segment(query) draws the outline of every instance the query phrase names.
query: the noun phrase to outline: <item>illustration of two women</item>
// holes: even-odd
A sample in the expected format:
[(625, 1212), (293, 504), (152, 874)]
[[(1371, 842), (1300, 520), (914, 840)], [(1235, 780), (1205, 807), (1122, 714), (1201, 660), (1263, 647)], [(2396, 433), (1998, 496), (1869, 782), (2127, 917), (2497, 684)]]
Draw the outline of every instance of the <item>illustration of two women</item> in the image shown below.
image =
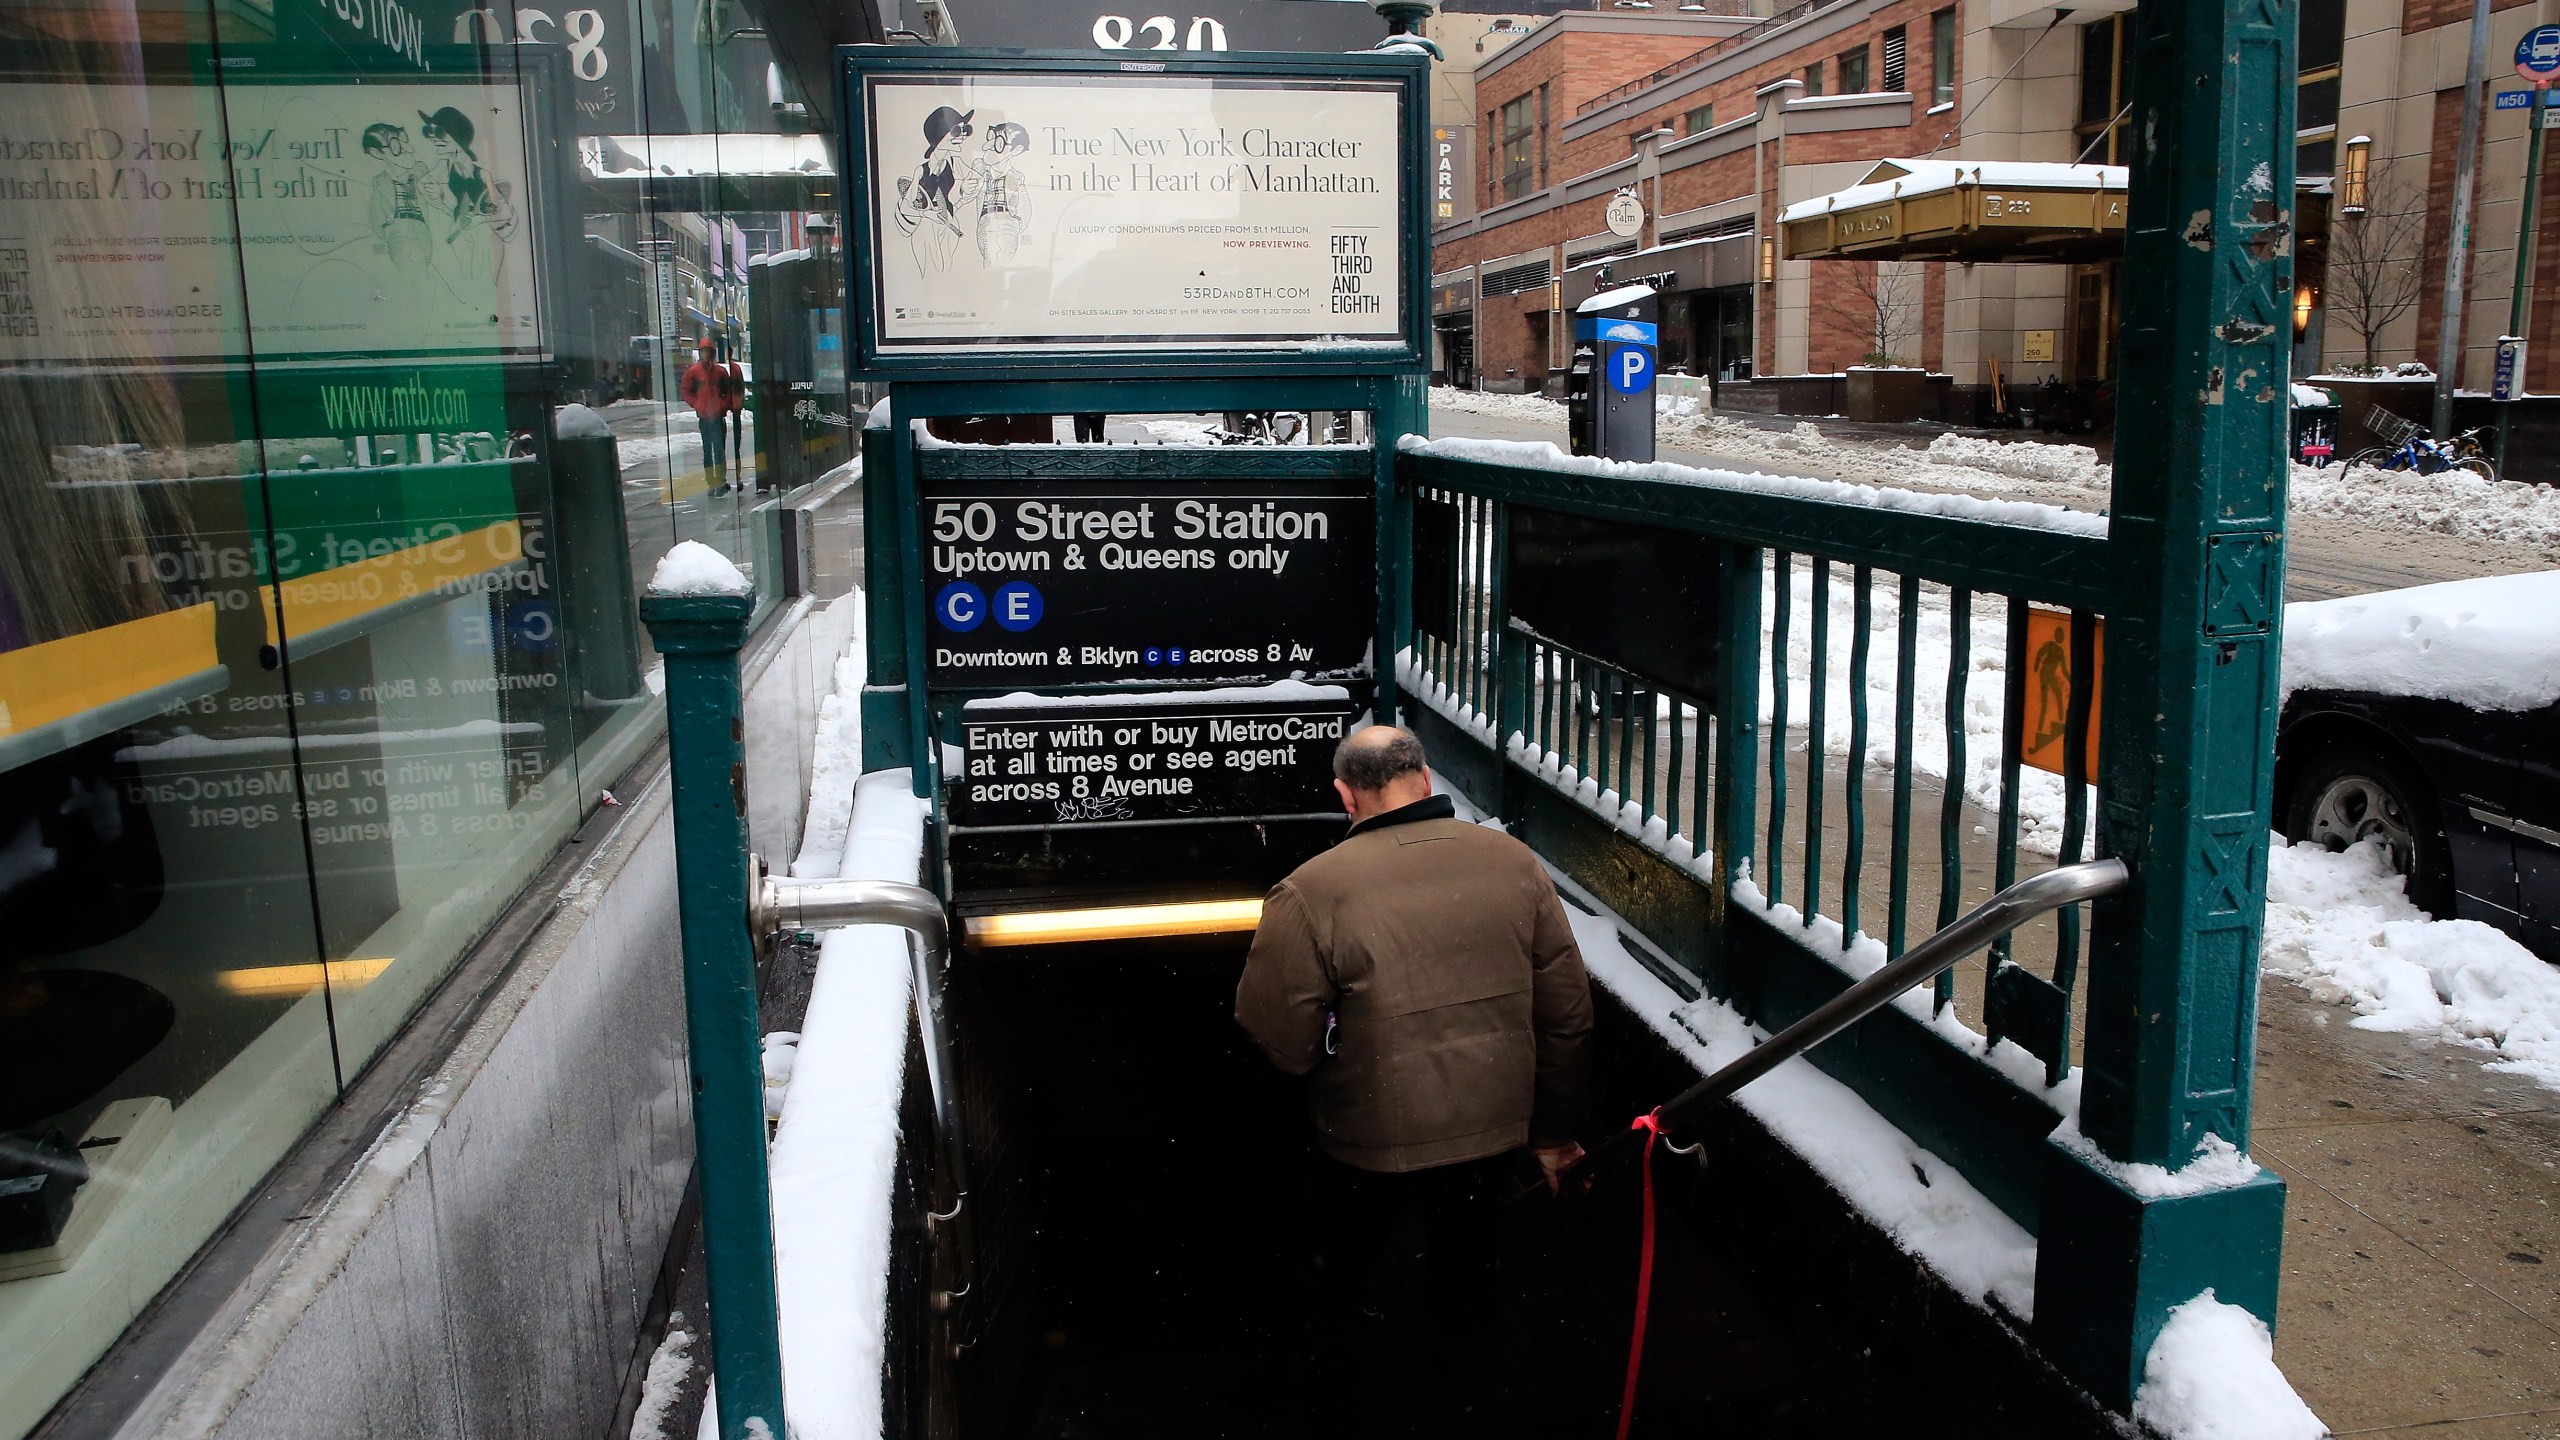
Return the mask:
[(1015, 160), (1030, 147), (1027, 128), (1016, 122), (992, 120), (978, 154), (969, 155), (969, 140), (976, 135), (975, 110), (964, 112), (943, 105), (931, 112), (923, 123), (924, 157), (916, 175), (899, 178), (893, 220), (910, 241), (919, 271), (928, 277), (948, 272), (962, 242), (974, 238), (982, 263), (992, 267), (1012, 263), (1027, 217), (1028, 181)]

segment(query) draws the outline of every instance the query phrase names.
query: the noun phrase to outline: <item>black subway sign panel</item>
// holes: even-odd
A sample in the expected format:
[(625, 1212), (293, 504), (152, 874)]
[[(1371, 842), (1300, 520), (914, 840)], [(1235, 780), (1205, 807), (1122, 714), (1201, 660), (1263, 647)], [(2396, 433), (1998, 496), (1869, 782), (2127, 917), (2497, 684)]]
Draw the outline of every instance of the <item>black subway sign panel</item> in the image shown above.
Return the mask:
[(1250, 487), (1203, 489), (1199, 482), (1079, 481), (955, 482), (922, 495), (929, 680), (937, 688), (1013, 688), (1150, 680), (1170, 683), (1342, 679), (1361, 673), (1367, 657), (1375, 597), (1373, 506), (1368, 489), (1323, 482), (1258, 483)]
[(1119, 697), (1045, 697), (1022, 695), (969, 701), (961, 713), (963, 767), (949, 778), (949, 816), (962, 830), (1323, 814), (1339, 808), (1330, 787), (1332, 754), (1363, 708), (1344, 687), (1283, 682), (1274, 686)]

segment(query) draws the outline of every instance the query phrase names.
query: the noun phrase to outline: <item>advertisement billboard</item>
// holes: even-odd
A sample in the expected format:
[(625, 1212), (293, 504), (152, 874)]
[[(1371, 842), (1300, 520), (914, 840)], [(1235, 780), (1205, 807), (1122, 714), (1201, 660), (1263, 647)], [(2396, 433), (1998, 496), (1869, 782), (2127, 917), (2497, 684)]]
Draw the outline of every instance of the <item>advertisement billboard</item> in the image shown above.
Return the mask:
[(1026, 356), (1135, 357), (1259, 351), (1384, 369), (1419, 355), (1417, 318), (1427, 276), (1413, 272), (1417, 191), (1413, 123), (1421, 66), (1392, 57), (1341, 57), (1318, 72), (1287, 73), (1284, 62), (1089, 62), (1051, 69), (1006, 58), (914, 68), (868, 57), (853, 59), (856, 188), (856, 291), (864, 301), (865, 362), (879, 368), (976, 360), (1019, 366)]

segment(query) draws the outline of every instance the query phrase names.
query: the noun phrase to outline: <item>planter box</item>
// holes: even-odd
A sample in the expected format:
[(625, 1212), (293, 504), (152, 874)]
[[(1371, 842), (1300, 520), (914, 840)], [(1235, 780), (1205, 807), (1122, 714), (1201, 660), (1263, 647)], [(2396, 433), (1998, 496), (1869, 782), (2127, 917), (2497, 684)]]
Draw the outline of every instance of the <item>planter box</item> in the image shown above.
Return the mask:
[(1901, 423), (1919, 420), (1929, 410), (1928, 374), (1919, 369), (1852, 367), (1846, 372), (1844, 413), (1848, 419), (1865, 422)]

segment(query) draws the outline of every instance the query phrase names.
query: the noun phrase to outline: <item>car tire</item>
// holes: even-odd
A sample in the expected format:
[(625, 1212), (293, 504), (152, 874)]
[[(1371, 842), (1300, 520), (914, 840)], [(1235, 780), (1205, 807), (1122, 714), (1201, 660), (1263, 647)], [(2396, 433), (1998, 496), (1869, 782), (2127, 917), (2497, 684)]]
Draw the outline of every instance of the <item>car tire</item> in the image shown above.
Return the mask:
[(2381, 835), (2391, 847), (2394, 868), (2404, 877), (2410, 901), (2433, 916), (2450, 918), (2454, 891), (2449, 845), (2430, 789), (2416, 767), (2399, 754), (2367, 741), (2335, 741), (2319, 750), (2297, 769), (2284, 810), (2284, 833), (2296, 842), (2320, 841), (2337, 851), (2372, 835)]

